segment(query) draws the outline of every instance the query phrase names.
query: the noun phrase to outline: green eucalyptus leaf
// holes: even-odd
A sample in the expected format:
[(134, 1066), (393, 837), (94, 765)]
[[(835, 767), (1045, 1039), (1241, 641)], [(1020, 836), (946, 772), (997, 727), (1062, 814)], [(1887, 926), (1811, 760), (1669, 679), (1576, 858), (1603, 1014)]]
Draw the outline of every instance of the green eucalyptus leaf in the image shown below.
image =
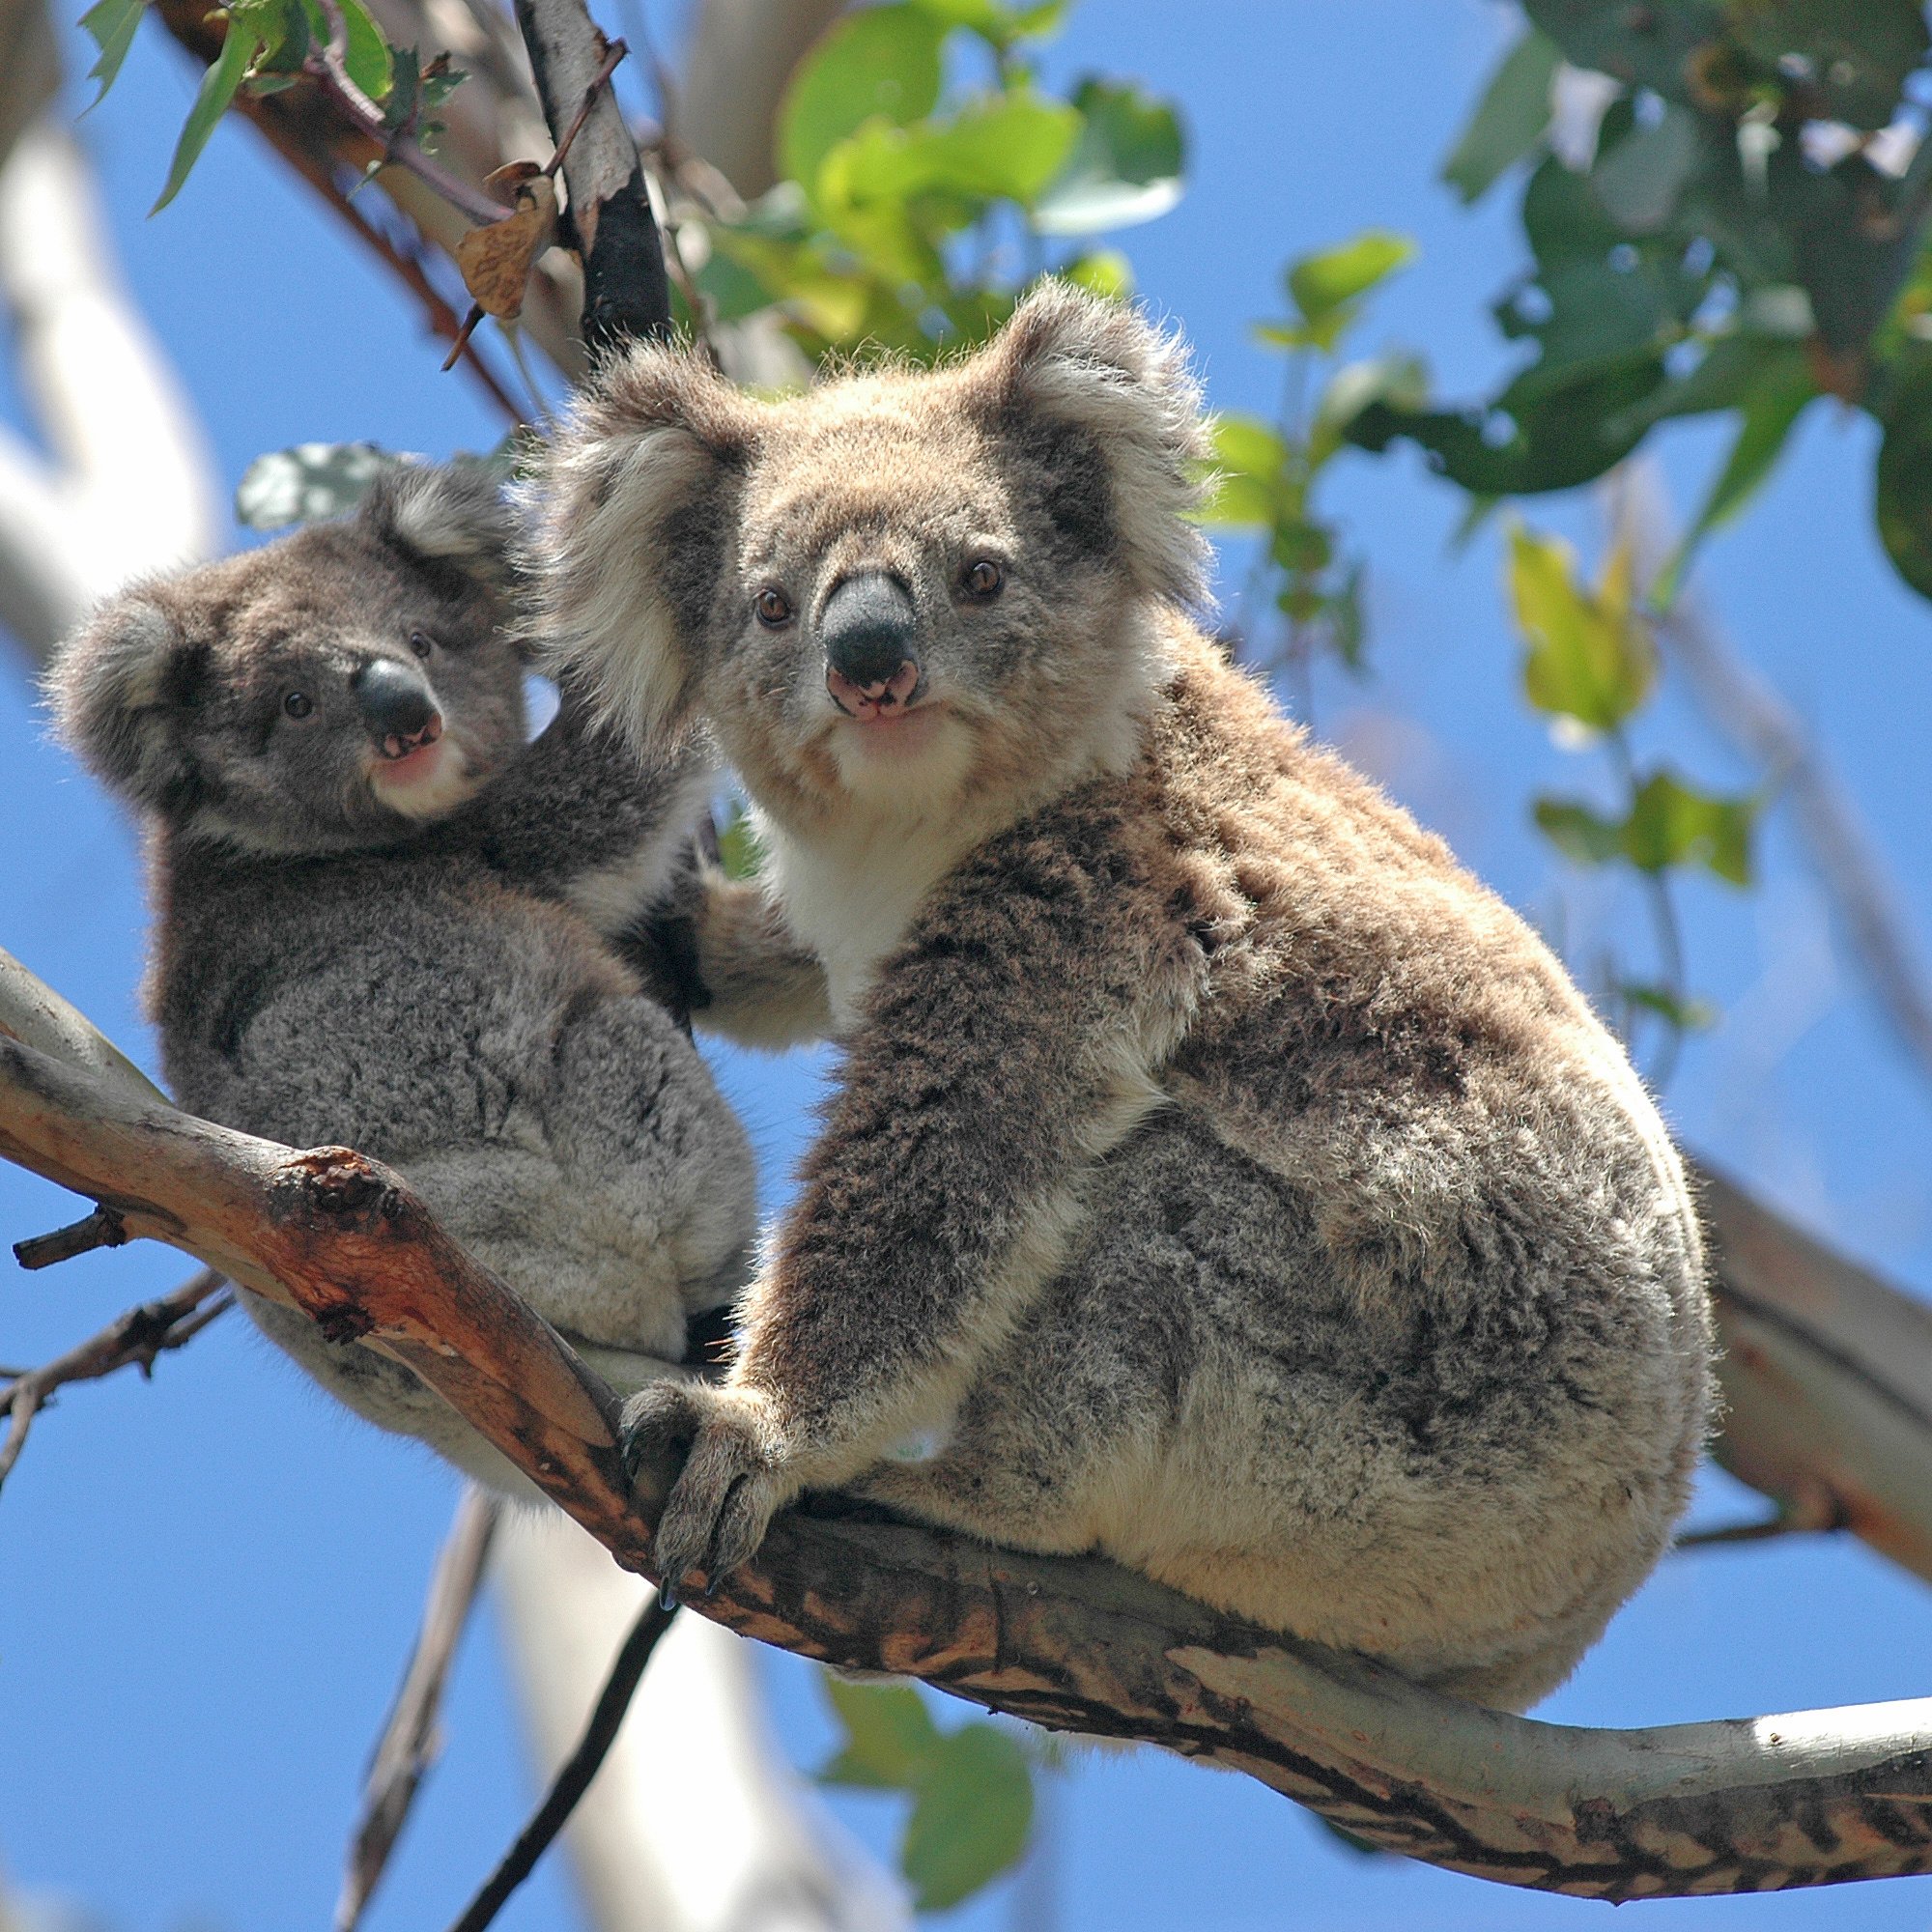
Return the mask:
[(1618, 433), (1639, 434), (1662, 420), (1743, 408), (1750, 396), (1788, 372), (1807, 372), (1809, 365), (1803, 350), (1789, 343), (1741, 331), (1716, 340), (1694, 366), (1663, 383), (1611, 426)]
[(1432, 467), (1476, 497), (1496, 497), (1562, 490), (1596, 478), (1625, 457), (1642, 436), (1636, 413), (1665, 379), (1662, 354), (1646, 350), (1602, 366), (1585, 368), (1569, 384), (1525, 396), (1521, 378), (1492, 404), (1460, 411), (1415, 411), (1378, 401), (1361, 410), (1343, 431), (1350, 443), (1378, 453), (1402, 437), (1421, 446)]
[(952, 25), (967, 28), (1003, 51), (1023, 39), (1039, 37), (1058, 29), (1071, 0), (1043, 0), (1043, 4), (1022, 7), (1006, 4), (1006, 0), (911, 0), (921, 10)]
[(1288, 267), (1284, 279), (1289, 294), (1306, 324), (1315, 328), (1351, 314), (1360, 298), (1415, 257), (1417, 249), (1411, 238), (1386, 230), (1371, 229), (1335, 247), (1299, 258)]
[(1258, 417), (1230, 413), (1216, 416), (1210, 432), (1214, 462), (1224, 469), (1270, 481), (1282, 472), (1290, 453), (1286, 440), (1274, 426)]
[(114, 84), (133, 39), (145, 7), (145, 0), (98, 0), (80, 18), (79, 23), (95, 42), (99, 55), (87, 77), (99, 83), (98, 91), (90, 106), (98, 105)]
[(1641, 871), (1655, 873), (1688, 864), (1698, 864), (1731, 884), (1743, 887), (1751, 884), (1751, 838), (1761, 802), (1753, 796), (1720, 797), (1690, 788), (1668, 772), (1659, 771), (1641, 785), (1621, 834), (1623, 855)]
[(1627, 1004), (1653, 1013), (1676, 1030), (1684, 1033), (1704, 1031), (1716, 1024), (1719, 1010), (1708, 1001), (1686, 996), (1666, 986), (1650, 982), (1623, 981), (1616, 986), (1617, 995)]
[(1576, 67), (1611, 75), (1627, 85), (1652, 88), (1668, 99), (1685, 99), (1698, 55), (1722, 33), (1722, 14), (1716, 0), (1664, 0), (1650, 6), (1606, 5), (1604, 0), (1522, 0), (1527, 18), (1557, 44), (1564, 58)]
[(341, 515), (354, 508), (379, 474), (404, 459), (370, 442), (308, 442), (257, 457), (248, 467), (236, 488), (235, 515), (245, 527), (274, 529)]
[(923, 1773), (901, 1848), (901, 1870), (914, 1889), (916, 1909), (923, 1913), (943, 1911), (958, 1904), (1018, 1861), (1026, 1848), (1033, 1817), (1032, 1773), (1025, 1753), (1013, 1736), (986, 1722), (972, 1722), (945, 1736)]
[(1912, 367), (1898, 384), (1888, 407), (1876, 469), (1876, 517), (1879, 535), (1889, 559), (1904, 582), (1923, 597), (1932, 598), (1932, 356)]
[(1884, 128), (1895, 117), (1908, 77), (1924, 64), (1932, 48), (1921, 0), (1730, 0), (1727, 23), (1745, 49), (1769, 69), (1793, 72), (1806, 87), (1814, 119), (1840, 121), (1868, 131)]
[(916, 1789), (946, 1743), (918, 1691), (909, 1685), (854, 1684), (826, 1671), (821, 1678), (827, 1697), (845, 1729), (844, 1745), (817, 1775), (820, 1782), (879, 1788)]
[(1397, 409), (1421, 410), (1428, 401), (1430, 383), (1428, 367), (1420, 357), (1405, 353), (1394, 353), (1348, 363), (1331, 376), (1317, 405), (1311, 440), (1311, 460), (1321, 461), (1338, 445), (1349, 424), (1377, 402)]
[(392, 56), (384, 34), (362, 0), (339, 0), (347, 28), (345, 66), (351, 79), (371, 100), (381, 103), (386, 99), (393, 83)]
[(1465, 205), (1477, 201), (1501, 174), (1531, 152), (1547, 131), (1551, 116), (1551, 90), (1561, 56), (1553, 42), (1532, 26), (1512, 47), (1492, 77), (1468, 123), (1442, 165), (1439, 177), (1456, 190)]
[(1279, 516), (1282, 502), (1282, 481), (1291, 451), (1276, 428), (1259, 418), (1226, 413), (1215, 418), (1211, 428), (1210, 495), (1196, 513), (1197, 520), (1211, 526), (1271, 528)]
[[(1596, 163), (1589, 182), (1605, 211), (1626, 235), (1647, 236), (1659, 233), (1670, 222), (1685, 189), (1702, 157), (1706, 124), (1690, 110), (1671, 103), (1655, 122), (1637, 127)], [(1726, 128), (1712, 138), (1732, 139)]]
[(1350, 566), (1339, 586), (1326, 602), (1330, 644), (1341, 663), (1350, 671), (1359, 675), (1367, 670), (1365, 652), (1367, 629), (1363, 604), (1364, 564), (1358, 558)]
[(1124, 300), (1131, 298), (1135, 284), (1130, 262), (1123, 253), (1109, 248), (1085, 252), (1057, 270), (1059, 278), (1110, 299)]
[(1533, 813), (1536, 824), (1567, 858), (1578, 865), (1594, 867), (1622, 857), (1622, 823), (1605, 816), (1577, 802), (1545, 795), (1534, 800)]
[(1110, 82), (1089, 76), (1076, 87), (1071, 103), (1082, 118), (1078, 137), (1064, 168), (1034, 208), (1034, 226), (1043, 233), (1065, 236), (1095, 233), (1139, 224), (1166, 213), (1180, 198), (1185, 140), (1175, 107), (1131, 84)]
[(1705, 500), (1652, 591), (1661, 606), (1670, 604), (1695, 552), (1705, 537), (1733, 519), (1766, 482), (1801, 414), (1819, 395), (1808, 365), (1801, 356), (1784, 355), (1768, 362), (1744, 399), (1739, 434)]
[(813, 196), (825, 156), (876, 116), (892, 126), (906, 126), (929, 116), (937, 104), (941, 86), (941, 50), (952, 23), (917, 5), (903, 4), (866, 9), (841, 18), (807, 57), (790, 80), (779, 115), (777, 151), (781, 172)]
[[(718, 834), (720, 867), (728, 878), (741, 881), (754, 878), (761, 869), (763, 854), (753, 821), (742, 800), (734, 799), (725, 823)], [(832, 1776), (829, 1770), (821, 1775), (826, 1782), (842, 1783), (875, 1781), (866, 1776)], [(836, 1764), (846, 1754), (842, 1751), (832, 1761)]]
[(188, 116), (178, 140), (161, 193), (150, 212), (151, 216), (168, 205), (185, 184), (219, 120), (234, 99), (250, 62), (263, 43), (259, 37), (231, 18), (219, 54), (204, 72)]
[(1568, 545), (1518, 526), (1511, 531), (1506, 580), (1514, 616), (1526, 647), (1523, 674), (1526, 695), (1538, 709), (1601, 731), (1616, 727), (1641, 704), (1655, 678), (1655, 647), (1647, 630), (1630, 609), (1625, 570), (1613, 567), (1595, 593), (1577, 582), (1575, 555)]

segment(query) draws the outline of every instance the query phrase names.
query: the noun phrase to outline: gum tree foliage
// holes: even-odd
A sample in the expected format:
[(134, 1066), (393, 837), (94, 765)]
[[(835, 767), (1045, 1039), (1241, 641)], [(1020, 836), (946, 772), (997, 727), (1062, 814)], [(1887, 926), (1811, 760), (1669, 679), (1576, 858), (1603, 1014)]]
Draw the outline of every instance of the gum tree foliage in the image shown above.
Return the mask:
[[(1932, 598), (1932, 142), (1918, 142), (1932, 92), (1932, 41), (1918, 0), (1523, 0), (1521, 28), (1442, 165), (1443, 181), (1466, 203), (1510, 185), (1518, 192), (1526, 264), (1493, 304), (1496, 327), (1523, 356), (1495, 394), (1457, 405), (1435, 400), (1419, 356), (1350, 355), (1378, 286), (1415, 253), (1404, 235), (1377, 228), (1283, 266), (1281, 314), (1255, 322), (1256, 352), (1280, 358), (1283, 397), (1276, 417), (1219, 416), (1206, 523), (1251, 544), (1233, 641), (1294, 685), (1321, 654), (1367, 675), (1363, 558), (1321, 503), (1322, 478), (1342, 455), (1411, 444), (1468, 501), (1470, 528), (1500, 504), (1588, 486), (1681, 418), (1723, 413), (1735, 424), (1727, 453), (1673, 554), (1647, 583), (1621, 543), (1588, 575), (1570, 549), (1511, 514), (1504, 593), (1522, 646), (1522, 696), (1571, 744), (1599, 757), (1619, 800), (1610, 810), (1564, 796), (1530, 801), (1535, 823), (1568, 862), (1626, 867), (1641, 881), (1653, 915), (1656, 972), (1598, 988), (1626, 1031), (1648, 1020), (1662, 1041), (1654, 1075), (1706, 1012), (1690, 995), (1669, 897), (1672, 875), (1692, 867), (1746, 888), (1760, 795), (1721, 795), (1640, 755), (1637, 730), (1660, 675), (1654, 631), (1699, 546), (1747, 507), (1805, 411), (1826, 397), (1869, 412), (1882, 427), (1873, 510), (1886, 551), (1907, 584)], [(1180, 109), (1133, 79), (1091, 74), (1061, 95), (1041, 84), (1036, 58), (1071, 0), (890, 0), (841, 17), (794, 74), (774, 132), (780, 184), (748, 207), (671, 203), (686, 277), (675, 298), (681, 325), (705, 331), (764, 319), (810, 360), (880, 348), (924, 361), (984, 339), (1040, 274), (1061, 274), (1112, 297), (1133, 292), (1128, 257), (1100, 242), (1167, 213), (1182, 197), (1186, 147)], [(909, 1800), (900, 1863), (922, 1911), (951, 1907), (1009, 1866), (1025, 1848), (1041, 1757), (995, 1723), (941, 1729), (917, 1691), (826, 1680), (843, 1741), (820, 1777)], [(235, 0), (220, 55), (204, 74), (156, 207), (172, 200), (237, 95), (283, 89), (332, 61), (394, 144), (434, 151), (438, 108), (464, 77), (433, 51), (391, 46), (360, 0)], [(248, 472), (237, 507), (261, 528), (339, 512), (390, 457), (374, 442), (276, 451)], [(99, 0), (83, 17), (100, 51), (92, 77), (111, 87), (141, 17), (143, 0)], [(1594, 125), (1554, 127), (1565, 72), (1597, 76)], [(724, 832), (727, 862), (752, 862), (742, 823)]]

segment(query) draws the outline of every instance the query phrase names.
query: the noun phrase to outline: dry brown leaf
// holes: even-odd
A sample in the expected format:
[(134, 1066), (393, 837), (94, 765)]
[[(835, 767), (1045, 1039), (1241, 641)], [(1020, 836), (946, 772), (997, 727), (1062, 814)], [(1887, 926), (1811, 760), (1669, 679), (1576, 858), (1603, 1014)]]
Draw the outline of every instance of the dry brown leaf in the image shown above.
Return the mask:
[(533, 163), (520, 160), (491, 174), (486, 185), (513, 204), (513, 212), (501, 220), (469, 230), (455, 243), (454, 256), (469, 294), (481, 308), (503, 323), (515, 320), (520, 313), (532, 266), (553, 239), (558, 209), (554, 183)]

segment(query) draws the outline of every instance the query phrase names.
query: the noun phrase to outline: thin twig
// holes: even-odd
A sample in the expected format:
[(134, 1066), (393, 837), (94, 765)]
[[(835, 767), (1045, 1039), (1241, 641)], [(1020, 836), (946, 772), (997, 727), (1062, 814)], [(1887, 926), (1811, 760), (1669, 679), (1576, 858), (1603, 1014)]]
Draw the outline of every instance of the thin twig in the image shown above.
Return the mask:
[(554, 178), (562, 167), (601, 91), (610, 81), (615, 71), (628, 54), (627, 43), (620, 39), (611, 43), (595, 76), (586, 88), (575, 114), (556, 143), (552, 156), (539, 172), (545, 176)]
[(440, 1714), (449, 1668), (478, 1593), (501, 1506), (500, 1498), (472, 1485), (467, 1486), (435, 1566), (417, 1638), (365, 1777), (363, 1809), (354, 1833), (334, 1919), (336, 1932), (354, 1932), (383, 1874), (421, 1783), (442, 1748)]
[(233, 1304), (222, 1276), (211, 1269), (202, 1271), (171, 1293), (124, 1312), (106, 1328), (48, 1363), (13, 1377), (0, 1390), (0, 1411), (9, 1417), (8, 1433), (0, 1447), (0, 1486), (4, 1484), (18, 1459), (34, 1420), (55, 1390), (70, 1383), (99, 1378), (133, 1364), (148, 1376), (159, 1354), (180, 1349)]
[(329, 32), (323, 49), (304, 63), (304, 71), (327, 89), (343, 111), (381, 151), (384, 162), (404, 167), (476, 223), (488, 226), (514, 212), (485, 190), (471, 185), (434, 159), (415, 143), (388, 124), (381, 108), (356, 84), (347, 70), (347, 20), (339, 0), (317, 0)]
[(97, 1250), (124, 1245), (129, 1238), (121, 1220), (111, 1209), (98, 1208), (82, 1219), (40, 1236), (29, 1237), (14, 1244), (14, 1258), (23, 1269), (35, 1271)]
[(676, 1613), (653, 1598), (640, 1613), (617, 1654), (579, 1745), (555, 1776), (547, 1794), (508, 1852), (451, 1928), (451, 1932), (484, 1932), (562, 1829), (608, 1755), (653, 1651)]
[(1832, 1533), (1850, 1527), (1850, 1515), (1841, 1499), (1821, 1482), (1808, 1482), (1767, 1516), (1679, 1535), (1672, 1546), (1675, 1550), (1760, 1542), (1789, 1535)]
[[(1706, 605), (1689, 589), (1656, 619), (1657, 632), (1687, 675), (1687, 684), (1710, 723), (1764, 770), (1768, 784), (1787, 797), (1818, 884), (1833, 907), (1875, 1003), (1921, 1079), (1932, 1081), (1932, 986), (1881, 862), (1855, 808), (1791, 707), (1738, 655)], [(1616, 478), (1608, 508), (1614, 524), (1631, 541), (1640, 568), (1669, 551), (1668, 511), (1654, 465), (1631, 462)]]

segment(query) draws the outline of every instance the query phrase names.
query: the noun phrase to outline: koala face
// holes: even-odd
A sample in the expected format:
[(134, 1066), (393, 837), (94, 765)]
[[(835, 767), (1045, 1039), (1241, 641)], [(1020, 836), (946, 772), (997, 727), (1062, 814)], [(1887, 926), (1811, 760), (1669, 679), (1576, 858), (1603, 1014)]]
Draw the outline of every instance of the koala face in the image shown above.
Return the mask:
[(417, 821), (453, 810), (524, 743), (523, 668), (507, 597), (511, 521), (493, 485), (479, 469), (403, 469), (381, 479), (353, 518), (311, 527), (254, 552), (131, 590), (106, 604), (60, 653), (48, 680), (61, 732), (104, 781), (179, 830), (268, 852), (328, 852), (391, 841)]
[(1029, 299), (985, 352), (944, 370), (854, 376), (776, 405), (745, 399), (689, 354), (644, 348), (606, 373), (554, 447), (540, 502), (539, 564), (560, 657), (632, 727), (648, 736), (701, 707), (761, 802), (810, 818), (859, 801), (922, 809), (975, 791), (1012, 791), (1128, 716), (1148, 671), (1147, 602), (1201, 603), (1203, 543), (1179, 516), (1194, 498), (1189, 465), (1202, 444), (1197, 396), (1174, 344), (1130, 311), (1051, 285)]

